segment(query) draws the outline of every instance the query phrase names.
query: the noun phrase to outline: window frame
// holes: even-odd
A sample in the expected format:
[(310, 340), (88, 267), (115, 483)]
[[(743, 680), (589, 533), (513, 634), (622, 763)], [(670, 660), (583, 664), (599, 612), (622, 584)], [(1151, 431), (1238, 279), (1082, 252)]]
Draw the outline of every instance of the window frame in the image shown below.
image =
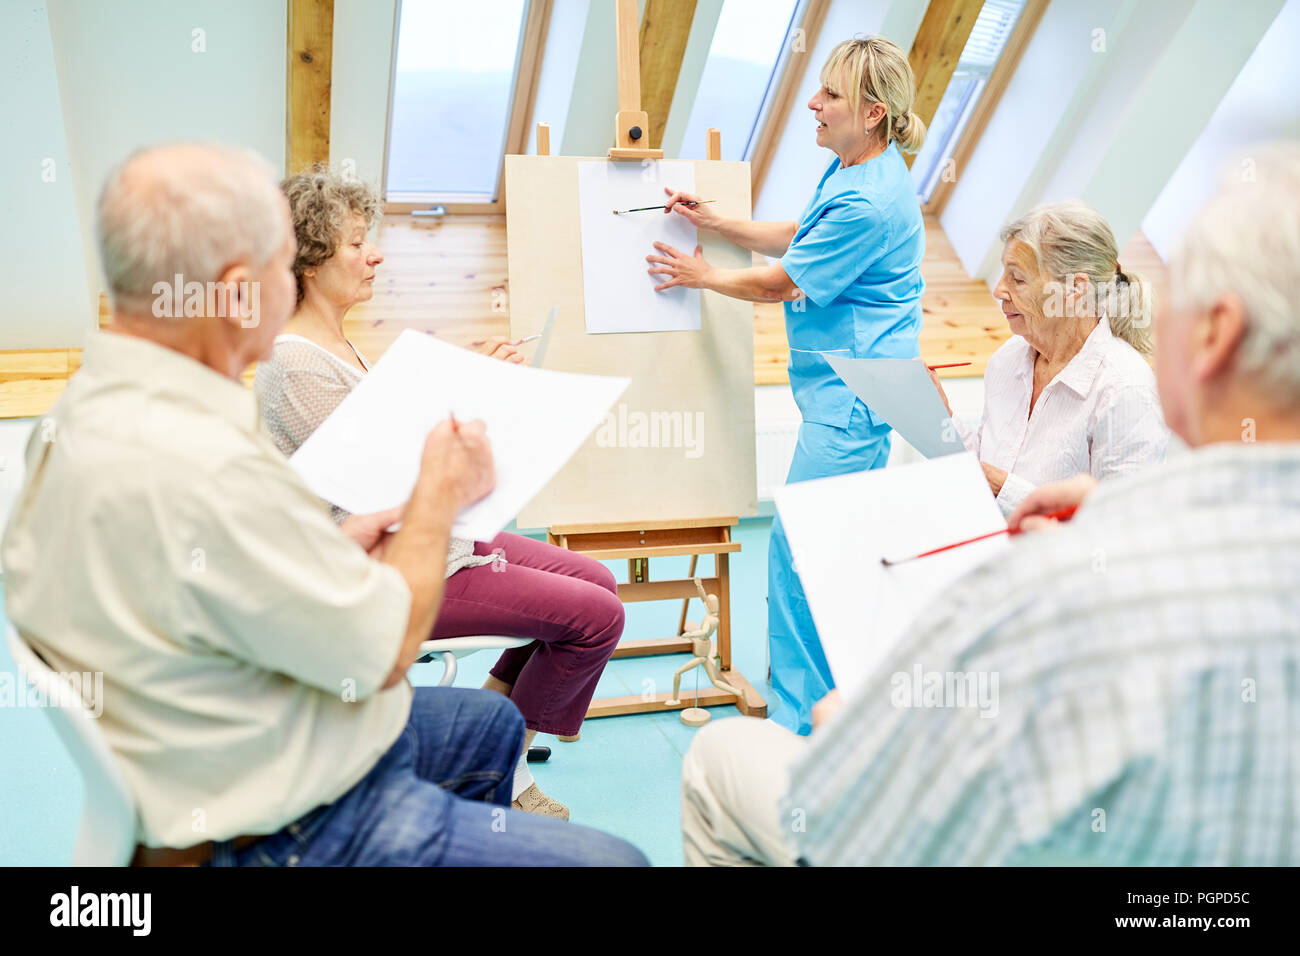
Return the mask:
[(443, 207), (445, 215), (485, 215), (504, 214), (504, 156), (523, 153), (527, 147), (538, 83), (552, 9), (553, 0), (526, 0), (511, 82), (512, 91), (501, 153), (499, 157), (495, 188), (492, 193), (438, 192), (410, 192), (390, 193), (387, 182), (402, 0), (397, 0), (390, 58), (390, 80), (388, 90), (388, 120), (386, 124), (381, 185), (384, 213), (402, 215)]
[[(955, 163), (959, 179), (967, 165), (1003, 95), (1051, 0), (1026, 0), (1001, 52), (974, 104), (969, 118), (958, 135), (947, 157)], [(936, 218), (941, 216), (952, 194), (957, 180), (945, 180), (941, 177), (932, 190), (928, 199), (922, 202), (923, 214)]]
[(799, 18), (797, 25), (788, 28), (787, 41), (788, 47), (790, 31), (804, 30), (804, 48), (799, 51), (789, 49), (783, 53), (785, 63), (770, 102), (761, 107), (757, 133), (753, 140), (752, 151), (747, 144), (748, 159), (751, 170), (751, 202), (757, 203), (769, 168), (791, 114), (801, 84), (830, 6), (830, 0), (808, 0), (796, 14)]

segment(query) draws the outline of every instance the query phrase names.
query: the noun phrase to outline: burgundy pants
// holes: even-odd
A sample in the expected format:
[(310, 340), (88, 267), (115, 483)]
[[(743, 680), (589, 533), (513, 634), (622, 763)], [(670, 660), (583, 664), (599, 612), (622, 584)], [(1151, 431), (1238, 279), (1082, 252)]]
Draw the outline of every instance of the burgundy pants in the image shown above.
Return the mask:
[(532, 638), (531, 644), (506, 650), (491, 671), (493, 676), (513, 687), (510, 697), (522, 714), (529, 730), (567, 736), (577, 735), (602, 672), (617, 645), (624, 626), (624, 610), (613, 574), (597, 561), (558, 547), (504, 532), (490, 542), (476, 542), (476, 554), (487, 555), (501, 548), (506, 562), (460, 569), (449, 578), (430, 639), (492, 634)]

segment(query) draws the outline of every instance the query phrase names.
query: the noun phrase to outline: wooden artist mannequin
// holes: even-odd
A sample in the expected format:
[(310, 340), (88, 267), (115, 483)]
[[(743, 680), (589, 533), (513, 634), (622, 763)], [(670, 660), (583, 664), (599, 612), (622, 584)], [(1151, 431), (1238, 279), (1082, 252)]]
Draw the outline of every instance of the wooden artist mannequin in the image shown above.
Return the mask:
[[(695, 585), (708, 611), (698, 626), (688, 621), (681, 636), (691, 640), (693, 659), (676, 670), (674, 677), (672, 697), (665, 702), (665, 706), (676, 706), (680, 704), (679, 694), (681, 678), (688, 671), (702, 666), (713, 685), (719, 689), (742, 697), (741, 692), (723, 680), (721, 673), (714, 658), (714, 644), (712, 637), (717, 628), (719, 620), (718, 614), (719, 602), (716, 595), (706, 593), (699, 578), (695, 578)], [(701, 726), (709, 721), (711, 715), (705, 708), (691, 707), (681, 710), (681, 721), (689, 726)]]

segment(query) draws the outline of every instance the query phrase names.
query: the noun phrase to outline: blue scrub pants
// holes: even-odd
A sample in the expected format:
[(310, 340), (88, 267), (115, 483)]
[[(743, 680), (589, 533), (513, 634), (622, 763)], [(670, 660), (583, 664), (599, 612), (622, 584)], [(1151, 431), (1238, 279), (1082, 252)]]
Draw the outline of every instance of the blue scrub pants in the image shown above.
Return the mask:
[[(795, 572), (789, 546), (778, 516), (774, 516), (769, 544), (768, 616), (770, 673), (771, 685), (780, 702), (771, 715), (774, 721), (803, 736), (811, 732), (811, 706), (834, 686), (809, 609), (801, 582)], [(846, 429), (803, 421), (786, 483), (883, 467), (890, 454), (889, 425), (870, 425), (865, 405), (859, 400), (855, 404)]]

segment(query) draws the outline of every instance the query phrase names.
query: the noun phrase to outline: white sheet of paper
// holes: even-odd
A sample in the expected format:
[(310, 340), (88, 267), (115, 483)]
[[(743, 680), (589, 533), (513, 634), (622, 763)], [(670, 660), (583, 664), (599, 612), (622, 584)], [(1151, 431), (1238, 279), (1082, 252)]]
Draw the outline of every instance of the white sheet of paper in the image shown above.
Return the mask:
[(429, 430), (453, 413), (459, 421), (484, 420), (494, 456), (496, 483), (492, 493), (461, 511), (452, 529), (454, 536), (489, 541), (544, 487), (588, 437), (631, 380), (540, 370), (491, 359), (407, 329), (321, 426), (299, 448), (289, 460), (315, 494), (353, 513), (374, 513), (406, 502), (418, 477), (421, 454)]
[(649, 275), (646, 255), (657, 254), (652, 244), (659, 240), (690, 256), (699, 242), (697, 229), (678, 214), (665, 215), (661, 209), (615, 215), (613, 211), (662, 204), (668, 199), (664, 187), (694, 192), (694, 165), (688, 161), (626, 162), (594, 161), (577, 164), (582, 252), (583, 288), (587, 333), (650, 332), (700, 330), (700, 291), (679, 286), (656, 293), (653, 288), (667, 277)]
[(850, 693), (866, 681), (904, 635), (913, 619), (952, 582), (1008, 545), (1006, 534), (894, 566), (882, 566), (881, 558), (899, 559), (1005, 528), (1005, 521), (989, 489), (980, 464), (973, 454), (965, 453), (900, 466), (812, 480), (784, 486), (776, 491), (775, 502), (833, 676), (842, 693)]
[(922, 455), (931, 458), (963, 452), (965, 447), (921, 359), (855, 359), (827, 353), (826, 358), (833, 369), (870, 409), (882, 418)]

